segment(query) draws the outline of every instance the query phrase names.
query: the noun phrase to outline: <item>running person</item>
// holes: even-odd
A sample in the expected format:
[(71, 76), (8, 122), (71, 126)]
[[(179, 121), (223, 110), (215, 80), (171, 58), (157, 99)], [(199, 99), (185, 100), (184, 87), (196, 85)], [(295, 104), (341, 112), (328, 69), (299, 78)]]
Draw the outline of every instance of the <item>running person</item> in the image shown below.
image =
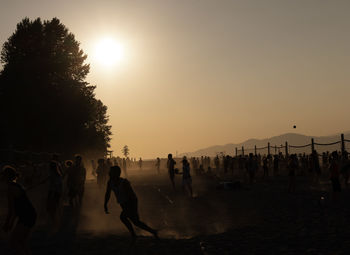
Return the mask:
[[(6, 233), (11, 231), (13, 228), (10, 239), (10, 247), (14, 252), (14, 254), (30, 254), (30, 250), (28, 244), (28, 240), (30, 233), (36, 222), (37, 215), (36, 211), (31, 202), (27, 196), (26, 192), (23, 187), (16, 182), (17, 177), (19, 176), (16, 170), (9, 166), (5, 166), (2, 171), (0, 176), (1, 180), (5, 181), (8, 187), (7, 191), (8, 203), (8, 212), (5, 223), (3, 229)], [(18, 220), (15, 226), (16, 217)]]
[(168, 154), (168, 158), (167, 165), (169, 175), (174, 191), (175, 189), (175, 166), (176, 162), (175, 161), (172, 157), (172, 154)]
[(128, 180), (120, 177), (121, 171), (120, 166), (114, 166), (110, 168), (110, 178), (107, 184), (107, 187), (105, 195), (104, 209), (106, 214), (108, 214), (108, 202), (110, 198), (111, 191), (113, 191), (116, 197), (117, 201), (120, 205), (122, 209), (122, 211), (120, 215), (120, 219), (130, 232), (133, 243), (136, 239), (136, 234), (132, 226), (131, 222), (136, 226), (151, 233), (158, 239), (157, 231), (151, 228), (141, 221), (140, 222), (138, 211), (138, 202), (137, 197), (130, 184)]

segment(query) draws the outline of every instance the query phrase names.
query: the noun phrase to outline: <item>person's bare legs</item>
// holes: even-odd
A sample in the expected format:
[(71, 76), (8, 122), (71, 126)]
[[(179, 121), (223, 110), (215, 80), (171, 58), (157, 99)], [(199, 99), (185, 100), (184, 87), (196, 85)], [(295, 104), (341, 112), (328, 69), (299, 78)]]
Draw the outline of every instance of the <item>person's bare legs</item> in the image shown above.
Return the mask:
[(136, 235), (131, 223), (130, 222), (127, 217), (125, 212), (123, 210), (120, 215), (120, 219), (122, 222), (127, 228), (132, 237), (132, 240), (135, 240), (136, 239)]
[(156, 230), (150, 227), (143, 222), (138, 218), (131, 218), (130, 220), (132, 221), (134, 225), (154, 235), (154, 237), (158, 239), (158, 234)]

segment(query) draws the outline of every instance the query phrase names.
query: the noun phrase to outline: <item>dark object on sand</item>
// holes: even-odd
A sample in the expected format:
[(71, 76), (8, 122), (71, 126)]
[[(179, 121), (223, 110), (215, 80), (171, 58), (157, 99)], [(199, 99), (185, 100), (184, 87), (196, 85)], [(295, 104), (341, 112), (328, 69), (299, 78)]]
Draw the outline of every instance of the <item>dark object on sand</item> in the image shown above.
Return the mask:
[(219, 182), (221, 183), (217, 186), (217, 189), (230, 190), (237, 190), (241, 188), (242, 186), (240, 181), (233, 182), (227, 181), (223, 182)]

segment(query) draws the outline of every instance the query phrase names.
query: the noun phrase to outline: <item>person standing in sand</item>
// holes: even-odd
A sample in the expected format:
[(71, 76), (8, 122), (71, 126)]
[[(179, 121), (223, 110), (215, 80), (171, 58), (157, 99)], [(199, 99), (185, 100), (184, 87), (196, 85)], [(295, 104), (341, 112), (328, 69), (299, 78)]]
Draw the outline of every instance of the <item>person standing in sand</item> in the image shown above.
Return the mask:
[(10, 247), (14, 254), (31, 254), (28, 244), (28, 240), (32, 229), (36, 222), (37, 215), (36, 211), (28, 197), (25, 190), (21, 185), (16, 182), (16, 180), (19, 176), (15, 168), (9, 166), (5, 166), (0, 174), (0, 180), (5, 181), (8, 187), (7, 191), (8, 203), (8, 212), (5, 224), (3, 225), (3, 229), (6, 233), (12, 230), (10, 240)]
[(172, 154), (168, 154), (168, 158), (167, 165), (169, 175), (174, 191), (175, 189), (175, 180), (174, 182), (175, 176), (175, 165), (176, 163), (174, 159), (172, 158)]
[(160, 173), (160, 159), (161, 158), (157, 157), (155, 166), (156, 166), (158, 176)]
[(109, 182), (108, 180), (105, 196), (104, 209), (106, 214), (109, 214), (108, 208), (108, 204), (110, 197), (111, 191), (113, 191), (116, 197), (117, 201), (120, 205), (122, 209), (122, 211), (120, 215), (120, 219), (130, 232), (133, 243), (136, 239), (136, 234), (132, 226), (131, 222), (136, 226), (151, 233), (154, 237), (158, 239), (157, 231), (148, 226), (139, 219), (138, 208), (138, 201), (137, 197), (130, 184), (128, 180), (120, 177), (121, 171), (120, 166), (112, 166), (109, 173), (110, 177)]
[(191, 199), (193, 197), (192, 184), (192, 178), (190, 174), (190, 165), (186, 157), (183, 157), (182, 163), (183, 165), (183, 172), (178, 174), (182, 174), (183, 176), (182, 183), (183, 190), (184, 192), (186, 188), (189, 191)]

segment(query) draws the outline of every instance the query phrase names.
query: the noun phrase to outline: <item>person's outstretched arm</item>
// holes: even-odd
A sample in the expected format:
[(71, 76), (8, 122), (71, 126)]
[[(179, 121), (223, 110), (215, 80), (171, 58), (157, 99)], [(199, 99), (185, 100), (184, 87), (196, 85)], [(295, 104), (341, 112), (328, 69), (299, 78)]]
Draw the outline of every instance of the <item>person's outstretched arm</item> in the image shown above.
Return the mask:
[(108, 182), (107, 185), (105, 196), (104, 209), (106, 214), (110, 213), (108, 211), (108, 202), (110, 198), (111, 191), (110, 182)]

